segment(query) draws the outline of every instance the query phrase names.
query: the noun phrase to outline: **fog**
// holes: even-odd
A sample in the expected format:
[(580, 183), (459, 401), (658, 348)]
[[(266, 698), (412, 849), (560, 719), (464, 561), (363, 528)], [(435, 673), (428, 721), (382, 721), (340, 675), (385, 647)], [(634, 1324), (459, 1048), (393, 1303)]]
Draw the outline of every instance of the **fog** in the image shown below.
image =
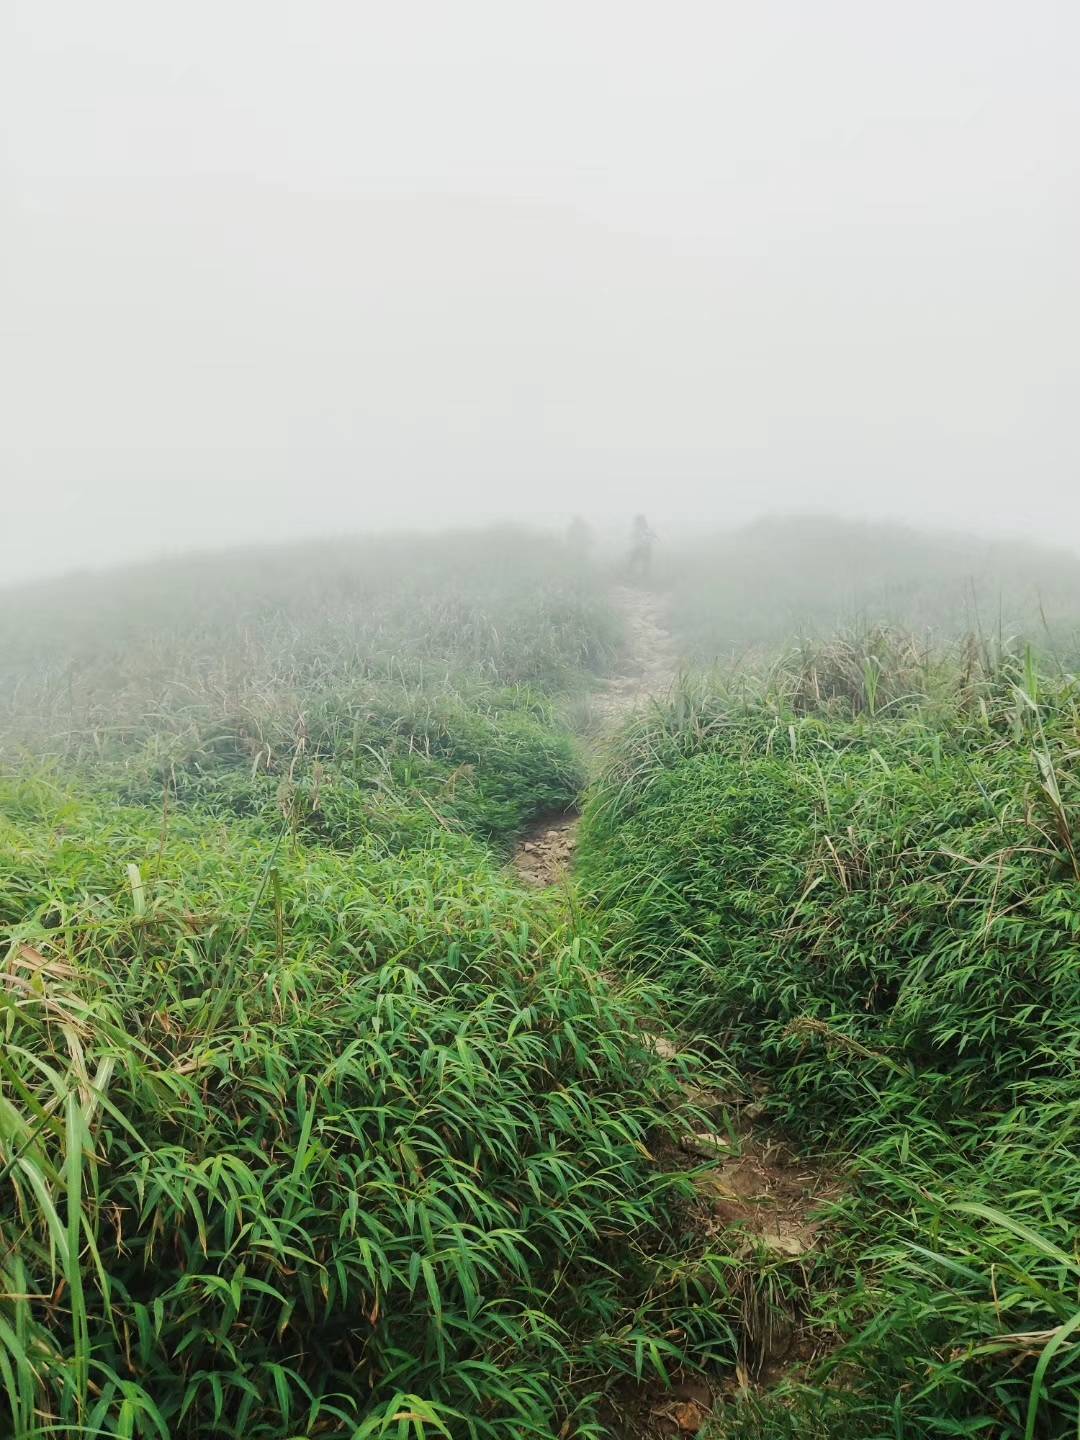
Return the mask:
[(763, 3), (446, 3), (146, 4), (144, 0), (7, 0), (0, 43), (3, 128), (2, 333), (3, 578), (9, 580), (202, 545), (509, 516), (549, 523), (646, 511), (662, 534), (795, 508), (1034, 535), (1080, 546), (1080, 442), (1073, 414), (1080, 378), (1080, 74), (1080, 9), (1064, 0)]

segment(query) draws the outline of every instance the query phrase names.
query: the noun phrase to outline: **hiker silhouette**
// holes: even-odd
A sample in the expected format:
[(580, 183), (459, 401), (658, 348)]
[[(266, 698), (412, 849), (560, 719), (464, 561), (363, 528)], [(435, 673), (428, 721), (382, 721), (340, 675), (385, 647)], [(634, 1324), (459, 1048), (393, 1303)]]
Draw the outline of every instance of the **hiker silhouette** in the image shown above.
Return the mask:
[(631, 579), (641, 581), (647, 578), (651, 569), (652, 549), (657, 537), (650, 527), (644, 515), (640, 513), (634, 516), (631, 528), (631, 541), (628, 564), (628, 573)]

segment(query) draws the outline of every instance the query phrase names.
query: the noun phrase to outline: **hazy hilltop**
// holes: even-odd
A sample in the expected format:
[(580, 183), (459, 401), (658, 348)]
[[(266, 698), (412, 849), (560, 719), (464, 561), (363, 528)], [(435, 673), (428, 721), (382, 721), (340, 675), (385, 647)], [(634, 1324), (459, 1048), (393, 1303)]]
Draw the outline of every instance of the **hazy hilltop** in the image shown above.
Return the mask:
[[(625, 518), (576, 545), (557, 530), (507, 524), (439, 532), (357, 535), (185, 554), (93, 573), (80, 572), (7, 589), (0, 598), (0, 673), (10, 684), (44, 672), (96, 679), (145, 678), (149, 671), (196, 671), (230, 653), (234, 669), (276, 678), (332, 648), (341, 664), (423, 654), (425, 663), (460, 656), (463, 646), (489, 658), (494, 648), (504, 679), (533, 680), (547, 662), (536, 656), (536, 606), (554, 629), (569, 623), (568, 597), (622, 578), (628, 535)], [(651, 583), (668, 602), (675, 641), (688, 660), (709, 662), (750, 648), (772, 650), (796, 640), (884, 624), (937, 644), (972, 632), (1010, 640), (1025, 639), (1070, 658), (1080, 647), (1080, 556), (1062, 547), (835, 516), (790, 514), (767, 516), (746, 526), (685, 539), (660, 517)]]
[(989, 540), (962, 533), (937, 532), (896, 524), (854, 521), (817, 515), (766, 517), (742, 529), (666, 547), (659, 559), (658, 582), (671, 589), (673, 627), (690, 657), (707, 660), (749, 647), (780, 645), (794, 637), (824, 635), (840, 627), (886, 624), (944, 641), (968, 632), (1030, 638), (1043, 646), (1071, 651), (1080, 625), (1080, 557), (1066, 549), (1015, 540)]
[(265, 657), (278, 669), (299, 644), (311, 662), (312, 632), (367, 659), (375, 655), (403, 660), (418, 650), (426, 657), (454, 655), (471, 643), (480, 644), (488, 664), (492, 645), (521, 662), (524, 652), (510, 641), (511, 624), (524, 606), (533, 618), (552, 581), (573, 586), (580, 577), (559, 537), (508, 523), (483, 528), (338, 537), (186, 553), (94, 572), (77, 571), (0, 591), (0, 674), (72, 665), (80, 669), (108, 658), (132, 674), (181, 652), (208, 655), (239, 646), (277, 647), (277, 654)]
[(603, 600), (597, 568), (578, 562), (562, 538), (510, 525), (479, 530), (375, 537), (358, 536), (188, 555), (94, 574), (75, 574), (6, 591), (0, 604), (0, 753), (5, 742), (66, 748), (142, 741), (154, 733), (196, 733), (257, 714), (261, 734), (271, 716), (288, 734), (311, 699), (386, 684), (408, 687), (543, 685), (554, 690), (602, 667), (618, 644), (619, 625)]

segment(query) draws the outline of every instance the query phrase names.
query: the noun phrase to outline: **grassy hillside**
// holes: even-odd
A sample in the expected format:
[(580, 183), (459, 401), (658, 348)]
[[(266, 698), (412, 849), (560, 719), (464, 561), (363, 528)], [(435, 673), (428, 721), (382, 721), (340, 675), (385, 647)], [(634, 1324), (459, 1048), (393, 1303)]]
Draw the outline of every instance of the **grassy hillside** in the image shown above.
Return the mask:
[(683, 651), (696, 662), (710, 663), (755, 648), (772, 649), (798, 639), (826, 639), (838, 628), (868, 629), (885, 624), (939, 645), (970, 632), (1004, 638), (1025, 637), (1075, 656), (1080, 632), (1080, 557), (1067, 551), (1016, 542), (990, 542), (963, 535), (939, 534), (886, 523), (849, 522), (831, 516), (767, 518), (740, 530), (658, 549), (659, 580), (672, 596), (672, 624)]
[(617, 651), (621, 630), (596, 581), (556, 542), (512, 530), (484, 534), (383, 540), (198, 557), (145, 569), (61, 582), (10, 594), (0, 627), (0, 755), (52, 761), (126, 800), (161, 807), (197, 805), (213, 816), (289, 813), (295, 823), (335, 844), (372, 832), (397, 846), (433, 827), (504, 842), (536, 814), (570, 805), (584, 780), (579, 754), (552, 701), (584, 685)]
[(152, 810), (101, 804), (27, 779), (1, 788), (0, 920), (11, 928), (5, 981), (3, 1277), (0, 1374), (16, 1434), (234, 1436), (458, 1434), (479, 1437), (597, 1433), (600, 1391), (681, 1353), (705, 1361), (725, 1342), (713, 1262), (683, 1230), (679, 1182), (654, 1166), (649, 1150), (679, 1126), (680, 1093), (635, 1023), (642, 997), (604, 982), (589, 946), (561, 933), (545, 902), (526, 895), (466, 844), (427, 846), (395, 859), (371, 842), (338, 853), (242, 820), (211, 824), (200, 812), (173, 817), (166, 837)]
[(0, 851), (4, 1049), (0, 1057), (0, 1384), (9, 1413), (5, 1434), (133, 1436), (591, 1436), (619, 1413), (618, 1387), (731, 1355), (734, 1344), (723, 1261), (688, 1224), (689, 1182), (657, 1159), (690, 1124), (687, 1098), (640, 1030), (659, 1002), (645, 987), (613, 984), (587, 935), (570, 927), (557, 901), (526, 893), (500, 866), (508, 842), (533, 815), (572, 803), (585, 780), (583, 755), (560, 710), (616, 653), (621, 630), (595, 575), (543, 537), (503, 532), (202, 559), (24, 592), (6, 613)]
[(356, 540), (194, 556), (123, 571), (78, 576), (6, 592), (0, 618), (1, 735), (10, 745), (15, 737), (69, 756), (90, 750), (95, 760), (159, 736), (188, 737), (217, 722), (292, 725), (297, 707), (382, 685), (408, 692), (456, 687), (535, 687), (550, 692), (569, 688), (607, 665), (620, 640), (618, 620), (604, 601), (596, 576), (554, 539), (504, 528), (485, 532)]
[[(1080, 1118), (1080, 697), (1060, 655), (1044, 668), (1002, 631), (944, 646), (884, 624), (830, 639), (790, 623), (800, 579), (744, 596), (762, 653), (734, 668), (688, 676), (603, 746), (603, 771), (571, 723), (635, 629), (580, 551), (518, 530), (203, 557), (12, 592), (0, 628), (0, 1432), (26, 1436), (513, 1440), (520, 1436), (664, 1438), (699, 1415), (704, 1376), (717, 1440), (939, 1440), (960, 1435), (1046, 1440), (1076, 1432), (1079, 1365)], [(724, 1158), (768, 1157), (780, 1142), (821, 1182), (833, 1212), (819, 1241), (780, 1248), (731, 1212)], [(576, 884), (532, 893), (505, 862), (524, 826), (587, 794)], [(687, 567), (673, 597), (682, 637), (729, 628), (734, 579)], [(837, 597), (833, 528), (814, 549), (822, 623)], [(938, 579), (909, 566), (906, 593), (942, 613)]]
[(1080, 938), (1077, 741), (1080, 701), (1072, 681), (1040, 682), (1033, 667), (1005, 659), (990, 671), (941, 667), (929, 698), (910, 695), (875, 714), (874, 698), (890, 677), (853, 685), (843, 646), (834, 672), (778, 669), (768, 689), (737, 693), (693, 683), (631, 731), (591, 802), (585, 829), (586, 881), (620, 963), (664, 988), (685, 1031), (767, 1087), (766, 1118), (805, 1150), (829, 1153), (843, 1190), (831, 1246), (803, 1274), (788, 1302), (807, 1313), (828, 1358), (813, 1374), (724, 1418), (721, 1435), (1064, 1437), (1077, 1429), (1080, 1358), (1076, 1233), (1080, 1222)]

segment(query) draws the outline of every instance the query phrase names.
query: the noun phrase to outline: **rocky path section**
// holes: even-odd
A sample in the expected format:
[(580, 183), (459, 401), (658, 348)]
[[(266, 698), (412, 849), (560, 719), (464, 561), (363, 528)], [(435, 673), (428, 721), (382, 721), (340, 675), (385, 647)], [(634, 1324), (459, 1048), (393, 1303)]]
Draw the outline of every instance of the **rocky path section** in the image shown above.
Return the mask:
[[(736, 1287), (738, 1352), (732, 1372), (712, 1379), (694, 1373), (678, 1375), (669, 1387), (655, 1382), (641, 1386), (635, 1398), (639, 1408), (626, 1429), (638, 1440), (670, 1440), (712, 1432), (711, 1421), (719, 1422), (722, 1434), (731, 1433), (724, 1422), (745, 1397), (766, 1391), (810, 1368), (829, 1346), (829, 1337), (808, 1321), (811, 1258), (823, 1238), (826, 1208), (843, 1189), (837, 1176), (821, 1164), (803, 1159), (760, 1125), (768, 1102), (762, 1087), (754, 1086), (754, 1100), (683, 1086), (685, 1094), (717, 1128), (687, 1133), (678, 1144), (693, 1172), (696, 1223), (704, 1237), (729, 1254), (739, 1269)], [(653, 1046), (662, 1057), (676, 1059), (678, 1046), (653, 1036)]]
[[(656, 593), (620, 585), (611, 591), (612, 602), (622, 615), (628, 636), (622, 671), (604, 681), (590, 703), (598, 722), (599, 739), (615, 730), (629, 713), (652, 697), (662, 695), (670, 688), (676, 671), (676, 653), (667, 625), (663, 601)], [(521, 879), (531, 886), (546, 887), (562, 882), (569, 870), (576, 842), (578, 816), (574, 812), (543, 818), (530, 829), (518, 846), (512, 862)]]
[(612, 592), (613, 603), (623, 616), (627, 634), (626, 660), (623, 671), (605, 681), (593, 701), (593, 707), (605, 732), (615, 729), (628, 713), (652, 697), (662, 696), (671, 687), (677, 668), (677, 656), (667, 624), (666, 610), (662, 598), (651, 592), (619, 585)]
[(519, 877), (529, 885), (542, 888), (557, 884), (566, 877), (574, 853), (579, 817), (575, 811), (537, 822), (518, 845), (513, 862)]

